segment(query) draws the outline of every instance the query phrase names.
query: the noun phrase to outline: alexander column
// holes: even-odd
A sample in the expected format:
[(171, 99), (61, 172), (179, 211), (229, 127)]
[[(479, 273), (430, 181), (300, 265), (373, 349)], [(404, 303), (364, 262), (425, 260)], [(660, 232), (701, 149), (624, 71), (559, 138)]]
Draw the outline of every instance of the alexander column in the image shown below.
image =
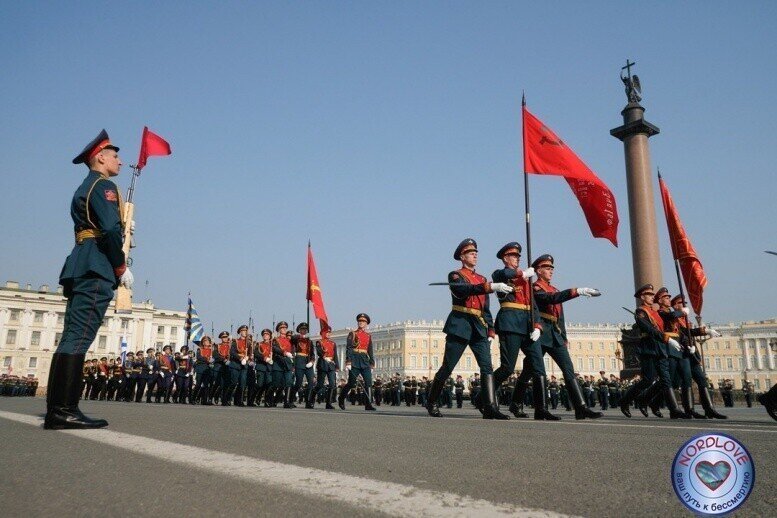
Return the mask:
[(652, 283), (656, 290), (662, 285), (662, 274), (659, 251), (654, 201), (653, 178), (648, 141), (649, 137), (659, 133), (659, 128), (644, 119), (644, 108), (639, 104), (641, 87), (638, 75), (631, 75), (631, 68), (635, 63), (627, 61), (626, 66), (622, 67), (621, 79), (625, 85), (628, 103), (621, 113), (623, 117), (624, 124), (610, 131), (611, 135), (621, 140), (624, 144), (629, 210), (634, 283), (634, 290), (647, 283)]

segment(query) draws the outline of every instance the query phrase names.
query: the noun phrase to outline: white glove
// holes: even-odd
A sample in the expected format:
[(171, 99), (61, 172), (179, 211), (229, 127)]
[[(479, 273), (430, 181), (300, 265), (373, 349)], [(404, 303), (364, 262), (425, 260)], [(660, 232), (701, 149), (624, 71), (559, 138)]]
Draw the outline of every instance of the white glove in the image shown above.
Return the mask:
[(134, 234), (135, 232), (136, 225), (134, 220), (133, 219), (130, 223), (130, 234)]
[(306, 368), (311, 368), (313, 366), (313, 362), (309, 362), (306, 364)]
[(696, 348), (695, 346), (691, 346), (689, 349), (689, 351), (692, 355), (696, 353)]
[(540, 337), (541, 333), (541, 330), (536, 328), (531, 332), (530, 337), (532, 341), (532, 342), (536, 342)]
[(682, 351), (682, 348), (678, 342), (673, 338), (669, 338), (668, 342), (667, 343), (678, 352)]
[(291, 352), (287, 352), (283, 355), (286, 357), (290, 359), (294, 358), (293, 357), (293, 356)]
[(228, 366), (230, 365), (230, 361), (228, 359), (226, 362), (225, 360), (225, 365)]
[(246, 365), (247, 361), (244, 357), (241, 361), (241, 365)]
[(269, 356), (264, 358), (264, 361), (268, 363), (272, 363), (272, 357)]
[(510, 293), (514, 291), (512, 287), (507, 284), (503, 283), (493, 282), (495, 283), (491, 283), (491, 288), (494, 292), (499, 293)]
[(270, 365), (274, 364), (273, 363), (273, 361), (274, 360), (271, 359), (267, 360), (267, 363)]
[(718, 331), (712, 328), (709, 328), (708, 334), (713, 338), (717, 338), (722, 336), (722, 334)]
[(536, 276), (536, 275), (535, 271), (533, 267), (529, 267), (522, 271), (522, 275), (524, 280), (528, 280)]
[(490, 344), (494, 341), (494, 337), (490, 337), (489, 335), (488, 340), (489, 344)]
[(577, 288), (577, 293), (582, 296), (589, 297), (595, 297), (601, 295), (601, 293), (596, 289), (584, 287), (580, 288)]
[(684, 315), (688, 316), (690, 311), (689, 312), (689, 308), (685, 306), (684, 305), (681, 309), (681, 311)]
[(185, 376), (186, 377), (190, 377), (190, 373), (186, 373)]
[(350, 364), (346, 364), (346, 368), (345, 366), (346, 371), (350, 371), (351, 370), (351, 366)]
[(122, 275), (119, 280), (120, 285), (124, 286), (127, 289), (131, 289), (134, 284), (134, 277), (132, 273), (128, 267)]

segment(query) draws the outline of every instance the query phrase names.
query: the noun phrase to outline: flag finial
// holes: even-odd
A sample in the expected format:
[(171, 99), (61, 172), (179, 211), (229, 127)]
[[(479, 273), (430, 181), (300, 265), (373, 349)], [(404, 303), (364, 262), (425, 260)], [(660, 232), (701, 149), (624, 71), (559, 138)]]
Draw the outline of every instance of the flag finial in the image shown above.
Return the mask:
[(525, 107), (526, 105), (525, 92), (526, 91), (522, 90), (522, 106)]

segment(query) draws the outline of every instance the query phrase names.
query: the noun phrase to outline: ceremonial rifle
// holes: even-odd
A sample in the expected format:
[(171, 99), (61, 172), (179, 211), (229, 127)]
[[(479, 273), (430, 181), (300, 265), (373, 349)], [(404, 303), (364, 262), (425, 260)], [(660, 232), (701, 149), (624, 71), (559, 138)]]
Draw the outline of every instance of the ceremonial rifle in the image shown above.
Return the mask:
[[(132, 261), (130, 257), (130, 249), (135, 247), (133, 236), (132, 222), (134, 218), (134, 206), (133, 199), (135, 190), (136, 180), (140, 175), (141, 169), (136, 165), (130, 165), (133, 172), (130, 186), (127, 193), (127, 199), (122, 205), (121, 217), (123, 232), (123, 244), (122, 249), (127, 267), (132, 266)], [(115, 303), (115, 313), (126, 314), (132, 312), (132, 291), (123, 285), (119, 285)]]

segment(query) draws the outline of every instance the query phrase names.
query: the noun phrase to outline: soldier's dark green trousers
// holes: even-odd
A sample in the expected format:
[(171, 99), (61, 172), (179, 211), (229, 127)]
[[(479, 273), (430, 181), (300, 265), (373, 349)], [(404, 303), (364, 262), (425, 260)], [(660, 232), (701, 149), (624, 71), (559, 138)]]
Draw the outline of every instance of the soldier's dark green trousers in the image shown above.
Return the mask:
[(94, 340), (100, 327), (109, 304), (113, 297), (113, 283), (97, 276), (86, 277), (74, 279), (72, 286), (65, 288), (65, 295), (68, 300), (64, 320), (64, 325), (62, 337), (55, 352), (61, 354), (86, 354)]
[(523, 351), (525, 355), (524, 366), (528, 362), (532, 367), (532, 371), (538, 371), (538, 374), (544, 375), (545, 371), (542, 356), (541, 348), (536, 342), (532, 342), (526, 335), (515, 333), (504, 332), (499, 334), (500, 348), (500, 366), (494, 372), (494, 383), (495, 387), (499, 387), (514, 372), (519, 350)]

